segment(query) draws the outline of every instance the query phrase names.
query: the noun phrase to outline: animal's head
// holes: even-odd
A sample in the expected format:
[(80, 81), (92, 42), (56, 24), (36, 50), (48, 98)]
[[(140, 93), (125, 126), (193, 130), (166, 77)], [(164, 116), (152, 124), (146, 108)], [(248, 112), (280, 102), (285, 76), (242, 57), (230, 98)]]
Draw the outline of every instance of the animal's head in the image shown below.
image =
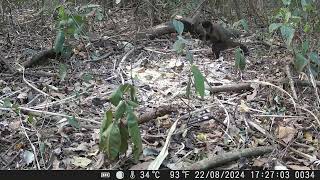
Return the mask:
[(199, 24), (199, 29), (201, 29), (201, 32), (200, 39), (204, 41), (207, 41), (211, 39), (210, 36), (212, 29), (212, 23), (209, 21), (204, 21)]
[(212, 29), (213, 24), (209, 21), (203, 21), (201, 24), (204, 29), (207, 33), (209, 33), (213, 30)]

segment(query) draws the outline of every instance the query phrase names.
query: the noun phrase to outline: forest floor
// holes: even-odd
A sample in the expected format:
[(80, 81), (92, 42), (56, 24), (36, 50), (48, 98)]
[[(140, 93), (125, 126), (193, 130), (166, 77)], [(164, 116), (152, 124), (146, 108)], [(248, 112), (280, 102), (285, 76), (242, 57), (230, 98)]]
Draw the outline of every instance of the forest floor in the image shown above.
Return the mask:
[[(130, 10), (113, 12), (111, 20), (92, 23), (88, 34), (89, 40), (74, 41), (74, 55), (66, 63), (67, 73), (63, 81), (58, 76), (60, 63), (51, 59), (48, 63), (26, 68), (24, 74), (9, 72), (8, 64), (14, 69), (19, 69), (18, 64), (31, 58), (33, 54), (52, 47), (56, 32), (52, 21), (48, 21), (43, 26), (38, 16), (34, 17), (32, 11), (14, 10), (13, 21), (0, 31), (0, 57), (8, 63), (0, 65), (0, 140), (0, 169), (87, 169), (146, 169), (149, 163), (159, 154), (165, 143), (170, 127), (178, 120), (177, 128), (171, 139), (166, 160), (162, 164), (161, 168), (177, 169), (206, 158), (229, 152), (236, 152), (244, 148), (267, 147), (274, 146), (273, 151), (262, 155), (240, 159), (215, 168), (226, 169), (271, 169), (275, 167), (285, 169), (320, 169), (320, 141), (319, 103), (315, 89), (310, 85), (295, 83), (296, 100), (290, 87), (283, 79), (288, 78), (284, 66), (289, 65), (293, 79), (305, 78), (297, 73), (290, 65), (292, 58), (285, 50), (278, 47), (272, 48), (253, 43), (257, 38), (255, 34), (239, 39), (250, 49), (250, 55), (246, 57), (246, 69), (240, 74), (235, 67), (234, 49), (226, 50), (219, 59), (214, 59), (210, 47), (198, 40), (186, 36), (196, 64), (212, 87), (229, 85), (235, 88), (244, 84), (251, 87), (238, 91), (221, 90), (212, 94), (207, 87), (204, 99), (199, 98), (193, 89), (189, 100), (185, 95), (190, 68), (186, 57), (177, 55), (172, 48), (177, 34), (166, 35), (150, 40), (146, 39), (134, 40), (136, 25)], [(106, 110), (113, 108), (108, 99), (113, 91), (123, 82), (131, 82), (131, 76), (137, 89), (139, 105), (136, 111), (139, 116), (163, 107), (167, 109), (166, 113), (140, 124), (141, 133), (143, 141), (143, 152), (138, 163), (134, 165), (130, 150), (117, 161), (109, 161), (103, 153), (99, 152), (99, 134), (100, 124)], [(79, 129), (73, 127), (71, 115), (81, 124)], [(93, 56), (103, 56), (109, 55), (94, 61)], [(130, 46), (141, 47), (131, 51)], [(139, 24), (140, 27), (147, 28), (151, 26)], [(148, 22), (146, 18), (138, 22)]]

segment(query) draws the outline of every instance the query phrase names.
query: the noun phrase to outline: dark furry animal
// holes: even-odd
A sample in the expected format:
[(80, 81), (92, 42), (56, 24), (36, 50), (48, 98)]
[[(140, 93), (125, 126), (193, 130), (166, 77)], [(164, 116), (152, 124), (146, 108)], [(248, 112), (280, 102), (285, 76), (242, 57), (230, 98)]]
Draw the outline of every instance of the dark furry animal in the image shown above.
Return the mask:
[(238, 35), (232, 33), (221, 26), (217, 24), (213, 24), (209, 21), (202, 21), (201, 25), (204, 31), (204, 35), (205, 39), (210, 41), (212, 44), (212, 50), (216, 57), (217, 58), (219, 58), (220, 54), (220, 52), (226, 49), (237, 47), (239, 46), (242, 50), (244, 52), (244, 56), (249, 54), (248, 48), (244, 45), (238, 42), (234, 42), (231, 38), (231, 37), (235, 37)]

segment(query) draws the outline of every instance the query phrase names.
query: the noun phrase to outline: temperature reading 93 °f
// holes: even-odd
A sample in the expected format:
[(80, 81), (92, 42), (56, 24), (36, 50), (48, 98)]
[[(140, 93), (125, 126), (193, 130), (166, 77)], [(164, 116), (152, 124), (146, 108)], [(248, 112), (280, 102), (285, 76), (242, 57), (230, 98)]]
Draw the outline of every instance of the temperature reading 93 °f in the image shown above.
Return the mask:
[(188, 178), (189, 174), (190, 176), (190, 171), (170, 171), (170, 179), (177, 179), (184, 178), (184, 179)]

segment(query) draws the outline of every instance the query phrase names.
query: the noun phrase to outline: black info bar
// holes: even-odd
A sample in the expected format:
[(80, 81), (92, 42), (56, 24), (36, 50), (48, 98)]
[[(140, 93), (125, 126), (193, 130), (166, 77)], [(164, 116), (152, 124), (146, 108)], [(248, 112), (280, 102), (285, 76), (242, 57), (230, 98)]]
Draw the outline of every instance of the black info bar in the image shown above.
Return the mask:
[(143, 180), (154, 179), (163, 179), (167, 180), (172, 179), (188, 179), (192, 180), (197, 179), (320, 179), (320, 170), (251, 170), (46, 170), (48, 171), (40, 170), (8, 170), (6, 171), (0, 171), (0, 179), (3, 180), (17, 179), (22, 180), (22, 179), (43, 180), (53, 179), (56, 180), (69, 179), (67, 180), (75, 179), (79, 180), (83, 179), (88, 180), (102, 179), (100, 180), (109, 179), (115, 180), (126, 179), (124, 180), (133, 179)]

